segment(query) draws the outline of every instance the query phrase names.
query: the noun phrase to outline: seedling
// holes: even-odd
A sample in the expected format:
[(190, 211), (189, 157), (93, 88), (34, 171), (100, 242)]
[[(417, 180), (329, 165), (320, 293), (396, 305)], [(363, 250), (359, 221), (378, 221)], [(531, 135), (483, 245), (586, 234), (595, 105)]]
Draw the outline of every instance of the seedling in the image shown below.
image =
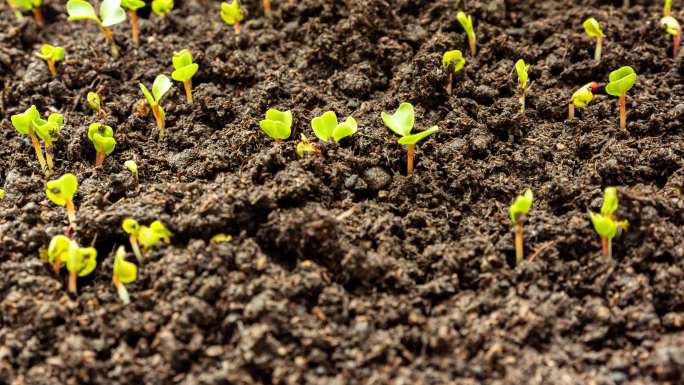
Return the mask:
[(673, 58), (677, 58), (680, 47), (681, 41), (681, 29), (680, 25), (677, 20), (670, 16), (666, 16), (661, 19), (660, 23), (665, 29), (667, 33), (673, 36)]
[(664, 3), (663, 13), (663, 17), (667, 17), (671, 15), (671, 10), (672, 0), (665, 0)]
[(173, 53), (172, 63), (175, 69), (172, 74), (172, 78), (177, 81), (182, 82), (184, 86), (186, 97), (188, 103), (193, 103), (192, 86), (192, 77), (198, 72), (198, 64), (193, 62), (193, 58), (191, 52), (186, 49)]
[(156, 77), (153, 83), (151, 94), (144, 84), (140, 83), (140, 88), (151, 108), (157, 125), (160, 131), (160, 139), (163, 139), (165, 135), (165, 112), (160, 104), (161, 100), (168, 91), (172, 87), (172, 83), (166, 75), (161, 74)]
[(63, 263), (67, 261), (71, 244), (71, 240), (67, 237), (63, 235), (57, 235), (52, 238), (49, 244), (47, 254), (47, 260), (52, 267), (55, 274), (58, 275), (61, 269)]
[(137, 259), (139, 264), (142, 266), (143, 261), (142, 254), (140, 250), (138, 242), (138, 238), (141, 226), (139, 224), (135, 219), (131, 218), (127, 218), (123, 220), (122, 225), (123, 230), (129, 235), (129, 240), (132, 249)]
[(523, 195), (518, 195), (509, 209), (509, 217), (514, 225), (515, 235), (516, 266), (519, 265), (524, 257), (524, 244), (523, 225), (526, 220), (527, 215), (533, 203), (533, 192), (528, 188)]
[[(157, 244), (161, 241), (168, 244), (170, 242), (171, 232), (158, 220), (151, 223), (149, 227), (141, 225), (134, 219), (130, 218), (125, 218), (122, 224), (122, 227), (127, 234), (129, 234), (129, 240), (134, 253), (140, 265), (142, 266), (143, 260), (142, 253), (146, 251)], [(141, 253), (140, 246), (143, 248)]]
[(241, 30), (240, 23), (244, 17), (238, 0), (234, 0), (230, 3), (226, 2), (221, 3), (221, 11), (220, 15), (224, 22), (229, 25), (233, 26), (236, 34), (239, 34)]
[(601, 237), (602, 243), (602, 255), (608, 257), (612, 257), (612, 240), (617, 234), (619, 229), (626, 230), (629, 224), (627, 220), (617, 221), (615, 214), (618, 208), (618, 196), (616, 187), (609, 187), (604, 190), (604, 195), (603, 202), (600, 213), (595, 213), (589, 210), (588, 214), (596, 232)]
[(586, 34), (590, 37), (596, 39), (595, 55), (594, 56), (595, 61), (600, 61), (602, 53), (602, 43), (604, 36), (599, 23), (595, 18), (589, 18), (583, 22), (583, 26)]
[(472, 57), (476, 56), (476, 38), (473, 27), (472, 20), (472, 16), (468, 15), (461, 11), (459, 11), (456, 16), (458, 21), (466, 33), (468, 40), (471, 53)]
[(156, 14), (161, 17), (165, 17), (172, 10), (174, 6), (174, 0), (153, 0), (151, 5), (152, 11)]
[(102, 108), (101, 101), (99, 94), (94, 92), (89, 92), (87, 93), (87, 97), (86, 99), (89, 106), (91, 108), (98, 113), (101, 117), (103, 120), (106, 116), (106, 111)]
[(43, 15), (41, 11), (41, 5), (44, 0), (12, 0), (9, 5), (14, 9), (21, 9), (25, 11), (31, 11), (33, 14), (36, 23), (39, 27), (43, 27), (45, 22)]
[(64, 50), (62, 47), (58, 47), (47, 44), (44, 44), (36, 54), (40, 58), (46, 61), (49, 70), (52, 78), (55, 78), (57, 73), (55, 63), (64, 60)]
[(575, 114), (575, 108), (584, 108), (587, 104), (593, 100), (593, 95), (598, 89), (600, 85), (596, 82), (590, 82), (577, 90), (572, 94), (571, 100), (569, 104), (569, 108), (568, 119), (573, 121)]
[(112, 282), (116, 289), (119, 297), (124, 304), (130, 304), (130, 296), (125, 285), (134, 282), (137, 278), (137, 266), (130, 262), (126, 261), (126, 253), (123, 246), (119, 246), (116, 252), (113, 268)]
[(384, 123), (391, 131), (400, 136), (398, 143), (407, 146), (407, 175), (413, 175), (414, 159), (415, 144), (421, 140), (438, 131), (438, 127), (434, 126), (421, 132), (415, 134), (411, 134), (415, 121), (414, 107), (409, 103), (401, 103), (395, 113), (391, 115), (385, 112), (381, 112), (381, 117)]
[(521, 104), (520, 113), (524, 115), (525, 109), (525, 101), (528, 83), (528, 75), (529, 65), (526, 64), (523, 59), (519, 59), (515, 65), (515, 69), (518, 79), (521, 90), (521, 96), (518, 98)]
[(625, 130), (626, 126), (626, 92), (633, 87), (637, 79), (637, 75), (631, 66), (624, 66), (614, 71), (609, 74), (609, 82), (606, 86), (605, 89), (608, 94), (619, 98), (620, 128)]
[(88, 132), (88, 138), (93, 144), (96, 151), (96, 155), (95, 166), (97, 167), (101, 166), (105, 159), (105, 157), (111, 154), (115, 148), (116, 142), (113, 136), (113, 129), (109, 126), (98, 123), (93, 123), (89, 125)]
[(128, 160), (124, 162), (124, 166), (129, 170), (134, 177), (137, 183), (138, 179), (138, 167), (136, 163), (132, 160)]
[(300, 158), (304, 158), (305, 154), (313, 154), (320, 153), (320, 150), (314, 143), (310, 142), (308, 138), (302, 132), (300, 141), (296, 147), (296, 153)]
[(259, 125), (262, 130), (277, 143), (279, 143), (283, 140), (289, 138), (291, 134), (291, 129), (293, 118), (292, 112), (290, 110), (283, 112), (273, 108), (266, 110), (265, 119), (260, 121)]
[(448, 95), (452, 95), (452, 88), (453, 76), (462, 70), (466, 62), (460, 50), (452, 50), (444, 53), (442, 59), (442, 64), (443, 68), (447, 71), (448, 77), (446, 89)]
[(210, 239), (210, 243), (215, 244), (224, 242), (228, 242), (232, 241), (233, 236), (223, 233), (219, 233), (215, 235)]
[(353, 117), (349, 117), (343, 122), (340, 124), (334, 111), (328, 111), (318, 117), (312, 119), (311, 126), (316, 136), (323, 142), (328, 142), (331, 138), (336, 142), (338, 142), (344, 138), (352, 135), (356, 133), (358, 129), (358, 125), (356, 121)]
[(145, 6), (145, 2), (141, 0), (121, 0), (121, 7), (125, 9), (129, 16), (131, 27), (132, 40), (135, 47), (138, 47), (139, 43), (139, 37), (140, 33), (138, 19), (137, 10)]
[(45, 144), (45, 156), (48, 169), (48, 174), (52, 174), (54, 169), (53, 158), (53, 149), (52, 144), (58, 137), (63, 124), (63, 116), (58, 113), (51, 113), (48, 117), (47, 121), (39, 117), (34, 118), (33, 125), (37, 135)]
[(34, 121), (40, 119), (40, 114), (35, 105), (33, 105), (23, 113), (12, 115), (11, 120), (13, 127), (19, 132), (30, 137), (42, 171), (48, 176), (49, 172), (44, 156), (43, 158), (41, 145), (35, 131)]
[(111, 52), (113, 57), (118, 57), (118, 48), (114, 40), (110, 27), (126, 20), (126, 12), (121, 6), (120, 0), (103, 0), (99, 9), (100, 17), (98, 17), (93, 6), (88, 1), (82, 0), (69, 0), (66, 6), (69, 16), (68, 21), (88, 20), (92, 20), (96, 22), (101, 29), (106, 39), (111, 45)]
[(68, 172), (58, 179), (49, 181), (46, 184), (46, 188), (45, 192), (50, 201), (59, 206), (65, 207), (71, 227), (75, 230), (76, 228), (76, 212), (73, 201), (73, 197), (78, 189), (78, 181), (76, 176)]
[(78, 247), (80, 246), (72, 239), (66, 261), (66, 266), (69, 273), (68, 290), (72, 293), (77, 293), (77, 277), (81, 277), (89, 275), (96, 267), (97, 263), (96, 259), (97, 255), (97, 250), (92, 247)]

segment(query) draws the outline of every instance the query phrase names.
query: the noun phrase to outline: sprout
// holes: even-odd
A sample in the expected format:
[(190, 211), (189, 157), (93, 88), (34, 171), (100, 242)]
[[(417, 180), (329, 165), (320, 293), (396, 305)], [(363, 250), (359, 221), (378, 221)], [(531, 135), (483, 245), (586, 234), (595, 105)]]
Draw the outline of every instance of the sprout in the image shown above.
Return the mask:
[(73, 198), (78, 188), (78, 181), (75, 175), (68, 173), (58, 179), (49, 181), (46, 184), (46, 188), (45, 192), (50, 201), (59, 206), (65, 207), (70, 224), (73, 229), (76, 229), (76, 212), (73, 202)]
[(144, 84), (140, 83), (140, 88), (151, 108), (158, 127), (160, 131), (160, 139), (163, 139), (165, 134), (165, 112), (160, 103), (162, 98), (169, 90), (172, 86), (172, 84), (168, 77), (162, 74), (157, 76), (154, 81), (152, 87), (152, 93), (147, 89)]
[(602, 48), (602, 43), (604, 36), (599, 23), (595, 18), (589, 18), (583, 22), (583, 26), (586, 34), (592, 38), (596, 38), (596, 43), (594, 59), (598, 62), (601, 58)]
[(627, 220), (617, 221), (615, 214), (618, 208), (618, 200), (617, 189), (614, 187), (609, 187), (604, 190), (604, 195), (603, 202), (600, 213), (595, 213), (590, 210), (588, 212), (591, 221), (597, 234), (601, 237), (602, 243), (602, 256), (612, 257), (612, 240), (617, 234), (620, 229), (626, 230), (629, 224)]
[(473, 27), (472, 20), (472, 16), (468, 15), (461, 11), (459, 11), (456, 16), (458, 21), (467, 34), (470, 49), (472, 57), (476, 56), (476, 38)]
[(626, 93), (636, 83), (637, 76), (632, 67), (628, 66), (624, 66), (614, 71), (609, 74), (609, 82), (605, 88), (606, 92), (610, 95), (619, 97), (620, 129), (626, 129)]
[(265, 119), (260, 121), (259, 125), (262, 130), (277, 143), (279, 143), (283, 140), (289, 138), (291, 134), (291, 129), (293, 118), (292, 112), (290, 110), (283, 112), (273, 108), (266, 110)]
[(296, 147), (296, 153), (300, 158), (304, 158), (305, 154), (312, 154), (319, 153), (320, 155), (320, 150), (314, 143), (310, 142), (308, 138), (302, 132), (300, 141)]
[(126, 12), (120, 5), (120, 0), (103, 0), (99, 9), (100, 17), (98, 17), (92, 5), (88, 2), (84, 0), (69, 0), (66, 5), (67, 11), (69, 15), (68, 21), (88, 20), (92, 20), (96, 22), (101, 29), (106, 39), (111, 45), (111, 52), (113, 57), (118, 57), (118, 49), (114, 40), (110, 27), (126, 20)]
[(138, 178), (138, 167), (135, 161), (131, 160), (128, 160), (124, 162), (125, 169), (126, 167), (131, 173), (134, 177), (137, 182)]
[(153, 0), (151, 6), (153, 12), (159, 16), (162, 17), (166, 16), (174, 7), (174, 0)]
[(46, 61), (49, 70), (52, 78), (56, 78), (56, 70), (55, 63), (64, 60), (64, 50), (62, 47), (58, 47), (47, 44), (41, 45), (40, 51), (36, 53), (36, 56)]
[(88, 104), (90, 108), (97, 112), (101, 117), (103, 120), (106, 116), (106, 113), (101, 104), (101, 99), (98, 93), (94, 92), (88, 92), (87, 95), (86, 99)]
[(681, 42), (681, 29), (680, 25), (677, 20), (670, 16), (666, 16), (661, 19), (660, 23), (665, 29), (667, 33), (673, 36), (673, 58), (677, 58)]
[(63, 123), (63, 116), (58, 113), (51, 113), (48, 117), (47, 121), (42, 119), (38, 116), (34, 118), (33, 123), (37, 136), (45, 143), (45, 156), (48, 169), (48, 174), (52, 174), (54, 169), (53, 158), (53, 149), (52, 144), (57, 138), (61, 130)]
[(448, 72), (448, 78), (446, 90), (448, 95), (452, 95), (452, 89), (453, 75), (461, 71), (464, 66), (466, 62), (460, 50), (452, 50), (444, 53), (442, 59), (442, 65), (444, 69)]
[(521, 105), (520, 113), (524, 115), (525, 109), (525, 100), (529, 78), (528, 77), (528, 71), (530, 66), (525, 64), (524, 59), (519, 59), (515, 65), (515, 70), (518, 78), (521, 91), (521, 95), (519, 98)]
[(232, 236), (223, 233), (219, 233), (215, 235), (210, 239), (210, 243), (215, 244), (223, 242), (228, 242), (232, 241)]
[(130, 304), (130, 297), (125, 285), (134, 282), (137, 278), (137, 266), (130, 262), (126, 261), (126, 253), (123, 246), (119, 246), (116, 252), (113, 268), (112, 282), (116, 289), (119, 297), (124, 304)]
[(591, 82), (576, 90), (573, 94), (570, 101), (569, 106), (569, 110), (568, 119), (573, 121), (575, 114), (575, 107), (580, 108), (584, 107), (593, 100), (593, 93), (598, 90), (599, 84), (595, 82)]
[(0, 200), (4, 199), (5, 193), (6, 192), (2, 189), (0, 189)]
[(407, 175), (413, 175), (413, 167), (415, 144), (438, 130), (438, 126), (434, 126), (421, 132), (415, 134), (411, 134), (415, 121), (414, 107), (409, 103), (401, 103), (395, 113), (391, 115), (385, 112), (381, 112), (381, 117), (385, 125), (393, 132), (400, 136), (398, 143), (407, 146)]
[(665, 0), (664, 3), (663, 13), (663, 17), (667, 17), (671, 15), (671, 10), (672, 0)]
[(41, 145), (35, 131), (34, 121), (40, 119), (40, 114), (34, 104), (23, 113), (12, 115), (11, 118), (11, 122), (14, 128), (19, 132), (30, 137), (42, 171), (47, 175), (49, 175), (49, 171), (44, 157), (43, 157)]
[(69, 273), (68, 290), (73, 293), (77, 293), (77, 277), (81, 277), (89, 275), (95, 268), (97, 264), (96, 258), (97, 256), (97, 250), (92, 247), (80, 247), (75, 241), (71, 240), (66, 262), (66, 266)]
[(172, 78), (177, 81), (182, 82), (184, 86), (186, 97), (188, 103), (193, 103), (192, 86), (192, 77), (198, 72), (198, 64), (193, 62), (193, 58), (191, 52), (186, 49), (173, 53), (172, 63), (175, 69), (172, 74)]
[(235, 31), (236, 35), (240, 33), (240, 22), (244, 17), (238, 0), (234, 0), (230, 3), (226, 2), (221, 2), (221, 11), (220, 15), (223, 20), (226, 24), (234, 26)]
[(518, 195), (509, 209), (509, 217), (514, 225), (515, 235), (516, 266), (520, 264), (524, 256), (524, 248), (523, 225), (526, 219), (526, 217), (533, 203), (533, 192), (528, 188), (523, 195)]
[(140, 249), (141, 244), (143, 248), (143, 252), (156, 245), (161, 240), (168, 244), (170, 242), (171, 232), (158, 220), (154, 221), (149, 227), (140, 225), (135, 219), (127, 218), (122, 223), (122, 228), (129, 236), (129, 240), (134, 253), (140, 265), (142, 266), (143, 260), (142, 253)]
[(19, 9), (32, 12), (37, 25), (42, 28), (45, 24), (43, 15), (41, 11), (41, 5), (43, 0), (13, 0), (10, 3), (10, 7), (14, 9)]
[(335, 142), (338, 142), (344, 138), (352, 135), (358, 131), (358, 125), (356, 121), (353, 117), (348, 117), (343, 123), (339, 123), (335, 112), (331, 111), (328, 111), (318, 117), (312, 119), (311, 126), (315, 134), (321, 141), (326, 142), (332, 138)]
[(132, 39), (134, 45), (136, 48), (139, 44), (139, 26), (138, 19), (137, 10), (145, 6), (145, 2), (141, 0), (121, 0), (121, 7), (125, 9), (128, 13), (130, 19)]
[(115, 148), (116, 142), (113, 136), (113, 129), (109, 126), (98, 123), (93, 123), (89, 125), (87, 137), (92, 142), (96, 152), (95, 166), (98, 167), (102, 165), (105, 159), (105, 157), (111, 154)]
[(61, 269), (63, 263), (67, 261), (71, 244), (71, 240), (67, 237), (63, 235), (57, 235), (51, 239), (48, 247), (47, 256), (47, 260), (53, 268), (54, 273), (58, 275)]

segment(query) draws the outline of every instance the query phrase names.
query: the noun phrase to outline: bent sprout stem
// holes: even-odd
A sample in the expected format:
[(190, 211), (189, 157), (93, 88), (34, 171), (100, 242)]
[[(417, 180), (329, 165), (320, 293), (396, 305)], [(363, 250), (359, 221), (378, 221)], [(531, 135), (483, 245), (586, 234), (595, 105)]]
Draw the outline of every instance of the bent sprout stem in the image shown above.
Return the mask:
[(594, 59), (598, 62), (601, 60), (602, 52), (602, 44), (603, 38), (602, 36), (598, 36), (597, 39), (596, 43)]
[(29, 135), (31, 139), (34, 148), (40, 165), (42, 170), (46, 176), (49, 176), (49, 169), (46, 162), (45, 158), (43, 156), (40, 143), (38, 137), (37, 137), (33, 128), (29, 128)]

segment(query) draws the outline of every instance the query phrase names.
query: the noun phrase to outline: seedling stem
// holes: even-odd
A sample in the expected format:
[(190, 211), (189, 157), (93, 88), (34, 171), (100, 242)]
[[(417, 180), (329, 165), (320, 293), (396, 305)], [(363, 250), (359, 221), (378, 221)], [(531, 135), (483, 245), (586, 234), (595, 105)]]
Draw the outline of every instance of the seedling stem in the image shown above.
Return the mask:
[(597, 39), (596, 43), (594, 59), (598, 62), (601, 60), (602, 50), (602, 43), (603, 37), (599, 36)]
[(407, 147), (407, 174), (409, 175), (413, 175), (414, 167), (414, 160), (415, 144), (408, 144)]
[(42, 170), (48, 177), (50, 173), (45, 159), (42, 154), (41, 147), (39, 140), (34, 131), (32, 127), (29, 130), (29, 135), (31, 139), (34, 148), (40, 165)]
[(189, 80), (183, 81), (187, 102), (191, 104), (193, 103), (192, 84), (192, 82), (190, 78)]
[(519, 223), (514, 226), (515, 234), (515, 239), (516, 261), (516, 266), (519, 265), (524, 257), (524, 246), (523, 248), (524, 234), (523, 225)]
[(127, 13), (129, 14), (131, 27), (132, 39), (134, 46), (137, 47), (139, 46), (139, 35), (140, 35), (138, 19), (137, 11), (135, 10), (131, 10)]
[(39, 6), (37, 6), (32, 9), (33, 15), (37, 25), (40, 27), (44, 27), (44, 18)]
[(265, 14), (268, 15), (271, 13), (271, 0), (263, 0), (263, 6)]
[(611, 239), (605, 237), (601, 237), (602, 243), (602, 255), (606, 257), (612, 257), (612, 243)]
[(626, 116), (627, 118), (626, 109), (626, 98), (625, 94), (623, 94), (619, 96), (619, 102), (620, 124), (620, 128), (624, 130), (625, 128), (626, 130)]

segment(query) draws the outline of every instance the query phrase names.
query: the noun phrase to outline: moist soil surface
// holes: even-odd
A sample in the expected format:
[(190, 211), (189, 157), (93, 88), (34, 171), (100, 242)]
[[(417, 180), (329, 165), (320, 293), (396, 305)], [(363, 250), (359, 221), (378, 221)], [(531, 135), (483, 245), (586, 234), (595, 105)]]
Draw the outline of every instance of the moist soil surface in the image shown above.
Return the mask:
[[(477, 58), (469, 55), (466, 37), (455, 19), (456, 2), (443, 0), (274, 0), (272, 17), (264, 17), (259, 0), (245, 0), (246, 17), (239, 37), (219, 19), (217, 2), (180, 0), (166, 19), (141, 11), (141, 47), (132, 46), (127, 22), (113, 28), (122, 56), (114, 61), (98, 28), (90, 22), (68, 22), (62, 1), (45, 1), (46, 28), (38, 29), (29, 14), (21, 23), (5, 8), (0, 15), (0, 186), (7, 192), (0, 208), (0, 384), (675, 384), (684, 382), (684, 230), (683, 170), (684, 62), (671, 59), (671, 40), (659, 26), (661, 3), (640, 1), (623, 11), (620, 1), (467, 1), (466, 11), (474, 16), (479, 45)], [(53, 236), (67, 232), (66, 211), (46, 200), (43, 177), (28, 138), (13, 130), (8, 118), (33, 104), (43, 112), (60, 111), (66, 123), (55, 145), (56, 176), (72, 171), (81, 182), (75, 201), (79, 225), (73, 239), (98, 249), (98, 266), (92, 275), (79, 279), (78, 297), (67, 294), (65, 271), (58, 277), (38, 256)], [(114, 249), (129, 244), (120, 224), (128, 216), (146, 224), (158, 218), (173, 232), (172, 242), (147, 251), (137, 282), (128, 285), (133, 303), (122, 306), (111, 283)], [(195, 104), (187, 104), (179, 82), (165, 99), (168, 135), (161, 141), (151, 115), (141, 104), (140, 81), (149, 87), (157, 74), (170, 73), (172, 52), (190, 48), (200, 69), (193, 79)], [(602, 93), (571, 122), (566, 121), (568, 98), (576, 88), (591, 81), (605, 82), (611, 70), (631, 64), (639, 78), (628, 94), (628, 127), (618, 129), (617, 100)], [(298, 159), (294, 146), (301, 133), (314, 137), (308, 122), (328, 109), (358, 119), (360, 132), (336, 145), (322, 145), (323, 155)], [(419, 131), (437, 123), (440, 130), (416, 147), (416, 174), (407, 177), (405, 150), (380, 120), (380, 111), (393, 111), (403, 100), (415, 104)], [(603, 188), (614, 185), (620, 190), (619, 218), (630, 220), (630, 228), (615, 239), (612, 259), (600, 256), (600, 243), (586, 215), (600, 208)], [(85, 104), (86, 91), (100, 90), (118, 145), (101, 167), (94, 168), (95, 152), (85, 132), (99, 118)], [(514, 268), (513, 237), (506, 207), (529, 186), (536, 195), (525, 229), (527, 259)], [(294, 111), (293, 137), (277, 145), (260, 131), (258, 123), (269, 106)], [(462, 49), (468, 64), (454, 79), (454, 95), (447, 97), (441, 55), (446, 49)], [(67, 55), (54, 81), (35, 52), (43, 42), (65, 47)], [(513, 65), (521, 57), (531, 64), (526, 114), (520, 116)], [(598, 18), (606, 35), (601, 63), (593, 61), (594, 42), (580, 28), (586, 17)], [(122, 165), (131, 158), (141, 167), (137, 182)], [(231, 242), (209, 243), (216, 233), (232, 234)], [(676, 1), (673, 16), (684, 17)]]

